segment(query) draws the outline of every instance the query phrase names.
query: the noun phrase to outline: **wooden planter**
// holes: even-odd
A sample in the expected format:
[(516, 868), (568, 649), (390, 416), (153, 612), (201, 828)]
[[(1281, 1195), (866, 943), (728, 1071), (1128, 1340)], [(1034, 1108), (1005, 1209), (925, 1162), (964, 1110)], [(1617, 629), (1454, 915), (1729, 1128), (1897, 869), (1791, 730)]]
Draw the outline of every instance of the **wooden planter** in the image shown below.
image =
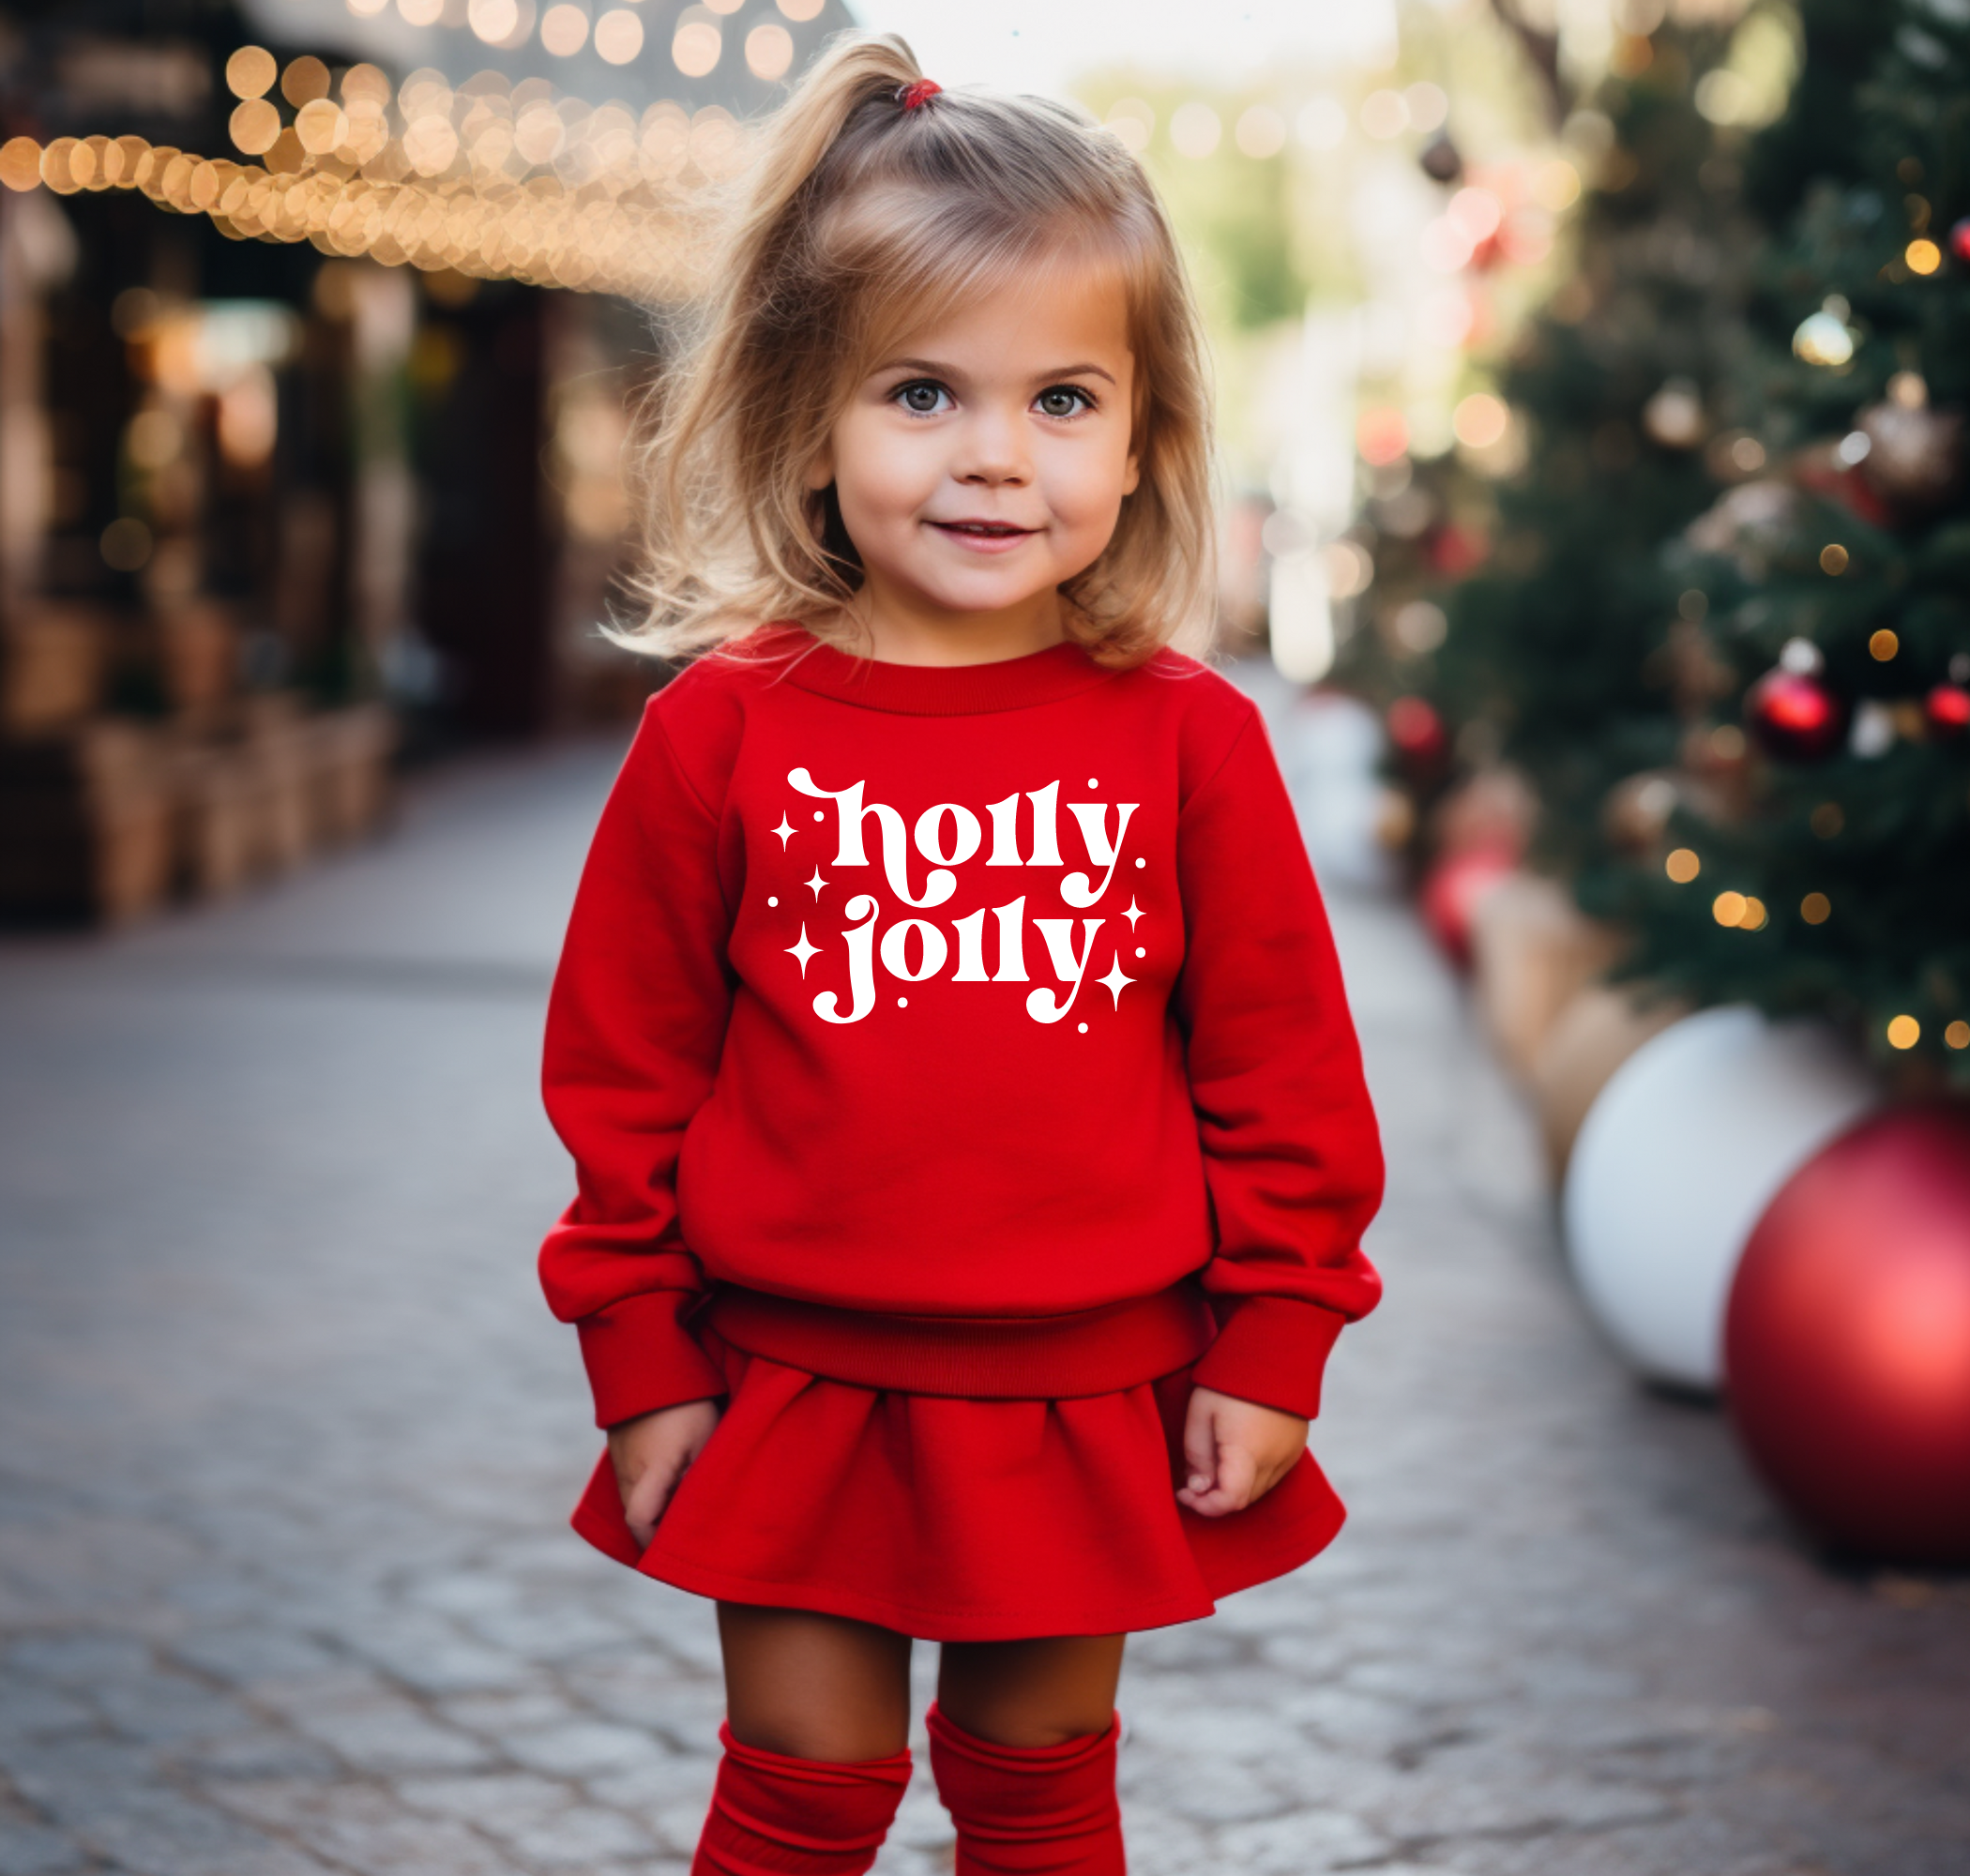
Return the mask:
[(156, 731), (128, 722), (98, 721), (70, 732), (0, 743), (0, 911), (10, 915), (116, 922), (141, 915), (165, 899), (174, 870), (174, 830), (166, 748)]

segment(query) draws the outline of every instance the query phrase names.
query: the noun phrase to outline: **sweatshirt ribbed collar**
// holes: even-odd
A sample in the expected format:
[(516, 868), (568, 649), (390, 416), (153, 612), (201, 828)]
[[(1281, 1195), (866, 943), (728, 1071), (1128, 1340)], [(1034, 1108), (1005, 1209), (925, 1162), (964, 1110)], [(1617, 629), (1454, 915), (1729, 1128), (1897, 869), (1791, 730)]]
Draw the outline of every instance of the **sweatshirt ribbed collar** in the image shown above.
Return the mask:
[(821, 642), (797, 626), (775, 625), (753, 634), (741, 655), (751, 660), (784, 664), (783, 681), (812, 693), (873, 709), (925, 716), (955, 716), (1007, 711), (1056, 701), (1100, 685), (1117, 673), (1096, 663), (1079, 644), (1068, 642), (1011, 659), (959, 666), (906, 665), (854, 656)]

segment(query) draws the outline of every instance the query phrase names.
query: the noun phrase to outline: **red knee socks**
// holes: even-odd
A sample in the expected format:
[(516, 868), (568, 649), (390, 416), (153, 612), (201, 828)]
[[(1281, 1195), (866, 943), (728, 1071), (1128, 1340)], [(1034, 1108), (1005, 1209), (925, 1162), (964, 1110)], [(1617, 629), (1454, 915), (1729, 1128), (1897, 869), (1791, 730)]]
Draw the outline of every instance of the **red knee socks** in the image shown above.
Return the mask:
[(931, 1763), (939, 1793), (958, 1828), (956, 1876), (1123, 1876), (1125, 1862), (1115, 1783), (1117, 1721), (1101, 1732), (1044, 1748), (1012, 1748), (983, 1742), (956, 1726), (932, 1706), (928, 1717)]
[(804, 1760), (746, 1746), (721, 1725), (720, 1738), (725, 1750), (690, 1876), (859, 1876), (870, 1868), (893, 1820), (910, 1777), (911, 1758), (907, 1749), (886, 1759), (841, 1764)]

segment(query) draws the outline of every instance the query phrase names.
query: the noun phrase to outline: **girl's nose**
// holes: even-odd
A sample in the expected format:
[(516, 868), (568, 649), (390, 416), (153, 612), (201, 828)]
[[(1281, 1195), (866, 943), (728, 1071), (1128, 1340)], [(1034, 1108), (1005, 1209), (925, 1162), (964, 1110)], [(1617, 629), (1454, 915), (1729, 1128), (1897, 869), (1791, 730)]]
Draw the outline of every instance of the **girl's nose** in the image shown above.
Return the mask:
[(986, 409), (974, 412), (960, 439), (957, 458), (951, 469), (959, 481), (982, 486), (1022, 485), (1031, 479), (1032, 469), (1023, 423), (1015, 416)]

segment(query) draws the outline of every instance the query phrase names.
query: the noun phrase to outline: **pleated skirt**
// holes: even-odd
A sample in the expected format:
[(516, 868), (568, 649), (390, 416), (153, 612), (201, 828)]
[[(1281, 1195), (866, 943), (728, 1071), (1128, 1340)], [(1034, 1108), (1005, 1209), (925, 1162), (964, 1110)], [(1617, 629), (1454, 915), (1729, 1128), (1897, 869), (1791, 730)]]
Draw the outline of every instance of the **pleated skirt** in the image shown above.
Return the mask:
[(1331, 1543), (1345, 1516), (1339, 1498), (1310, 1454), (1253, 1506), (1220, 1519), (1202, 1518), (1175, 1502), (1190, 1369), (1094, 1398), (1023, 1400), (953, 1399), (854, 1385), (743, 1352), (705, 1329), (701, 1338), (731, 1388), (720, 1424), (677, 1489), (646, 1549), (630, 1536), (606, 1453), (572, 1519), (575, 1530), (609, 1556), (673, 1585), (714, 1599), (840, 1614), (934, 1642), (986, 1641), (1128, 1632), (1200, 1619), (1224, 1596), (1294, 1570)]

